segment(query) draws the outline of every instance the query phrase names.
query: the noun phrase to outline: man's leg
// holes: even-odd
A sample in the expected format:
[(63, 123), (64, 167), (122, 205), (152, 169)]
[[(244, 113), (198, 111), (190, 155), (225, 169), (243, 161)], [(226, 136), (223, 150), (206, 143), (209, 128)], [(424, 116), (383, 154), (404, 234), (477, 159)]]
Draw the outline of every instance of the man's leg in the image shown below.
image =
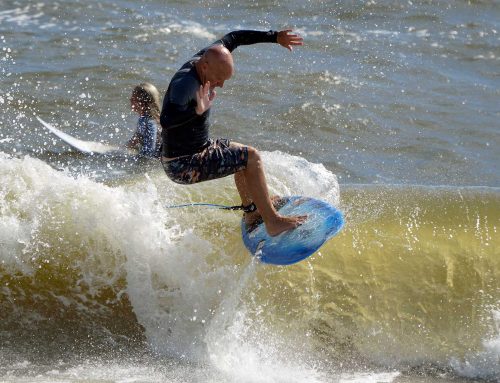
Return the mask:
[[(252, 147), (248, 147), (248, 161), (246, 169), (236, 173), (235, 178), (236, 185), (242, 200), (242, 205), (247, 205), (253, 201), (257, 207), (259, 213), (264, 221), (267, 231), (271, 236), (280, 234), (280, 233), (294, 228), (301, 224), (306, 218), (306, 216), (283, 217), (276, 212), (269, 194), (265, 177), (262, 161), (260, 155), (256, 149)], [(233, 143), (232, 144), (241, 146), (241, 144)]]
[[(247, 184), (245, 170), (235, 172), (235, 183), (242, 202), (242, 206), (248, 206), (253, 202), (257, 205), (249, 191)], [(256, 150), (252, 147), (247, 146), (248, 150), (248, 157), (247, 168), (248, 166), (248, 162), (258, 162), (258, 166), (262, 167), (262, 163), (260, 156)], [(265, 188), (265, 193), (269, 200), (269, 196), (267, 188), (267, 184), (263, 170), (263, 167), (261, 173)], [(255, 212), (255, 214), (247, 214), (247, 216), (251, 216), (252, 219), (261, 215), (260, 213)], [(231, 142), (231, 146), (233, 145), (243, 147), (244, 145), (235, 142)], [(271, 206), (276, 214), (274, 207), (271, 201)]]
[(243, 171), (239, 171), (234, 174), (235, 182), (237, 189), (241, 199), (242, 203), (243, 206), (247, 206), (251, 204), (252, 203), (252, 199), (247, 190), (247, 188), (245, 178)]

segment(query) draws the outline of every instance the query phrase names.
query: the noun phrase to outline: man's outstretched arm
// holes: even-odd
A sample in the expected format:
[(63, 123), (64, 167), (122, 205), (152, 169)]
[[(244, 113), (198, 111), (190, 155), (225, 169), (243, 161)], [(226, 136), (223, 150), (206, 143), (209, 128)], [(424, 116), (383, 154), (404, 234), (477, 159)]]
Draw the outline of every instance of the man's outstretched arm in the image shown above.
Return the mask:
[(242, 45), (249, 45), (257, 43), (277, 43), (291, 51), (294, 46), (303, 45), (303, 38), (296, 34), (293, 34), (291, 29), (280, 31), (270, 31), (266, 32), (249, 30), (234, 31), (227, 34), (221, 39), (216, 42), (222, 44), (231, 52), (239, 46)]

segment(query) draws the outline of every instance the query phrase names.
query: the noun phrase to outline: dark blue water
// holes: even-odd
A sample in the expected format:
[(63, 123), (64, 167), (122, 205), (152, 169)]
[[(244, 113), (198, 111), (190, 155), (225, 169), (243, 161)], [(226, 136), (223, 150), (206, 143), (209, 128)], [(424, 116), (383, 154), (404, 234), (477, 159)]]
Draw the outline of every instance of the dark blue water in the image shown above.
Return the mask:
[[(348, 2), (325, 3), (263, 2), (240, 5), (223, 2), (208, 2), (201, 5), (153, 2), (139, 5), (132, 2), (106, 2), (87, 4), (77, 2), (27, 3), (4, 1), (0, 12), (2, 45), (2, 63), (2, 136), (13, 139), (17, 150), (28, 153), (41, 150), (65, 151), (60, 142), (47, 139), (32, 114), (37, 113), (80, 138), (121, 143), (131, 134), (135, 118), (129, 109), (128, 99), (133, 85), (146, 80), (153, 82), (163, 94), (174, 71), (197, 50), (230, 30), (241, 28), (266, 29), (292, 27), (303, 35), (306, 44), (291, 54), (278, 46), (262, 45), (241, 48), (236, 51), (236, 75), (219, 94), (213, 113), (213, 134), (229, 137), (267, 151), (280, 150), (324, 164), (346, 183), (402, 183), (444, 185), (499, 186), (498, 160), (499, 30), (497, 2), (439, 2), (430, 4), (422, 2), (404, 4), (390, 1), (355, 4)], [(1, 150), (10, 153), (13, 149), (12, 142), (2, 142)]]

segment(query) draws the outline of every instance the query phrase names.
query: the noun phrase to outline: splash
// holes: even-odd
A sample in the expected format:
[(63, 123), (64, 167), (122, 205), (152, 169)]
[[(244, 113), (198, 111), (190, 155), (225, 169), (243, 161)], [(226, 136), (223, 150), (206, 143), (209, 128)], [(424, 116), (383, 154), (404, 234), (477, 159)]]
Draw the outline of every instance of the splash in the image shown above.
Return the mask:
[(500, 379), (500, 310), (493, 310), (492, 315), (492, 319), (494, 327), (493, 334), (482, 342), (483, 344), (483, 350), (479, 352), (467, 355), (464, 359), (452, 358), (450, 364), (457, 374), (469, 378), (475, 378), (496, 380)]
[[(164, 206), (189, 202), (238, 203), (232, 178), (185, 187), (171, 183), (160, 168), (148, 168), (148, 173), (133, 175), (111, 186), (65, 171), (58, 171), (39, 160), (28, 157), (18, 158), (0, 155), (0, 234), (1, 332), (5, 344), (20, 344), (35, 332), (50, 339), (49, 345), (58, 349), (67, 347), (67, 342), (89, 338), (112, 345), (144, 341), (159, 355), (210, 366), (230, 380), (283, 381), (327, 381), (323, 373), (342, 365), (373, 365), (391, 368), (428, 364), (452, 368), (462, 376), (494, 377), (498, 353), (498, 313), (493, 324), (474, 320), (483, 315), (486, 305), (494, 307), (498, 265), (495, 255), (498, 193), (494, 190), (384, 187), (353, 187), (344, 189), (340, 208), (346, 213), (347, 226), (343, 232), (307, 261), (285, 269), (254, 264), (240, 240), (238, 213), (196, 208), (168, 209)], [(272, 194), (307, 194), (333, 203), (340, 202), (336, 177), (321, 165), (278, 152), (262, 153)], [(360, 375), (336, 375), (338, 379), (357, 379)], [(463, 352), (474, 344), (475, 351)]]

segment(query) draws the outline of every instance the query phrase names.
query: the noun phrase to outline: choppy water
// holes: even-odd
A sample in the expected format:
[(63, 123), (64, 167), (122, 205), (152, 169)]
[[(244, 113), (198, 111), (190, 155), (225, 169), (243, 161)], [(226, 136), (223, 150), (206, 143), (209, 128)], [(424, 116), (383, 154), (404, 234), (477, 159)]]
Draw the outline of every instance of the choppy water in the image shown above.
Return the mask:
[[(0, 381), (295, 382), (438, 382), (500, 379), (500, 182), (499, 163), (500, 5), (497, 1), (417, 2), (248, 2), (243, 4), (209, 1), (202, 4), (113, 1), (83, 3), (76, 1), (40, 2), (2, 0), (0, 7)], [(204, 209), (172, 210), (165, 205), (187, 202), (238, 203), (231, 178), (188, 187), (172, 184), (155, 161), (79, 155), (46, 132), (32, 116), (36, 114), (79, 138), (121, 144), (132, 134), (135, 118), (129, 110), (128, 96), (136, 82), (151, 81), (163, 92), (172, 74), (191, 54), (227, 31), (240, 28), (268, 29), (291, 26), (298, 30), (307, 44), (291, 53), (272, 44), (239, 48), (235, 53), (237, 74), (219, 93), (213, 112), (213, 133), (262, 148), (271, 189), (274, 193), (314, 195), (337, 205), (345, 212), (347, 224), (343, 231), (306, 262), (284, 268), (253, 264), (240, 241), (238, 214)]]

